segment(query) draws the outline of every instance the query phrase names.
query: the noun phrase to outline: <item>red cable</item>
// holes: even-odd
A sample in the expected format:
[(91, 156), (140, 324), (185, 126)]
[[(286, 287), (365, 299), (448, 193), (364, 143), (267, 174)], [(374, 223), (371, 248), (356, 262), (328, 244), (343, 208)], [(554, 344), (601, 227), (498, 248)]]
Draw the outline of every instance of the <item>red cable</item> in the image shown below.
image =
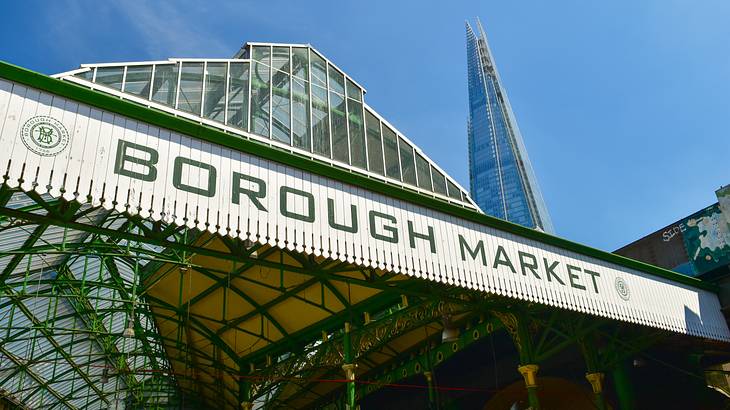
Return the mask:
[[(231, 377), (240, 379), (255, 380), (284, 381), (302, 381), (324, 383), (347, 383), (351, 380), (345, 379), (331, 379), (309, 378), (287, 377), (272, 377), (249, 375), (231, 375)], [(395, 383), (383, 383), (375, 381), (365, 380), (359, 380), (357, 379), (352, 382), (363, 385), (373, 385), (381, 387), (408, 388), (426, 390), (430, 388), (426, 385)], [(484, 388), (462, 387), (438, 386), (433, 386), (434, 390), (447, 392), (448, 391), (473, 392), (493, 392), (498, 390)], [(172, 372), (166, 371), (159, 369), (137, 369), (128, 373), (163, 373), (166, 375), (185, 375), (184, 373)], [(97, 367), (115, 369), (114, 367), (102, 365), (88, 365), (91, 367)]]

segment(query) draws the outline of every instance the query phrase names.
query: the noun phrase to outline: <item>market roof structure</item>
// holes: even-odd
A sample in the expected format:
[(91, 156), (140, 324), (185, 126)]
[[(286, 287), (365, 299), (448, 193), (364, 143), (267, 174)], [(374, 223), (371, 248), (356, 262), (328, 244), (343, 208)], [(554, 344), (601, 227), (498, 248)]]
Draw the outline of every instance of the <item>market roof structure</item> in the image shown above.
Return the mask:
[[(263, 408), (320, 408), (342, 396), (346, 384), (348, 398), (365, 396), (390, 382), (443, 362), (452, 354), (504, 326), (515, 333), (517, 318), (527, 314), (547, 329), (569, 323), (575, 331), (606, 331), (607, 338), (621, 342), (611, 327), (617, 320), (638, 329), (726, 341), (730, 336), (713, 287), (699, 281), (480, 214), (467, 194), (419, 149), (364, 103), (364, 89), (309, 46), (249, 43), (238, 58), (92, 65), (52, 78), (4, 63), (0, 64), (0, 271), (0, 398), (24, 408), (238, 408), (243, 404)], [(547, 353), (573, 342), (562, 330), (540, 343)], [(441, 344), (441, 332), (459, 328), (462, 334)]]

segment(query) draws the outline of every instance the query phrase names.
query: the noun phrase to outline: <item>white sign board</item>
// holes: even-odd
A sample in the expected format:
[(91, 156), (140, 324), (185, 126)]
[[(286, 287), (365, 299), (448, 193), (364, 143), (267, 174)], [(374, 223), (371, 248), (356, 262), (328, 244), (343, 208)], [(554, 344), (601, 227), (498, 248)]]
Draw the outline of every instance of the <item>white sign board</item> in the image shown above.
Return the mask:
[(557, 307), (718, 340), (730, 340), (730, 336), (716, 294), (468, 221), (454, 216), (193, 138), (7, 81), (0, 81), (0, 161), (7, 185), (101, 206), (149, 218), (340, 260), (435, 281)]

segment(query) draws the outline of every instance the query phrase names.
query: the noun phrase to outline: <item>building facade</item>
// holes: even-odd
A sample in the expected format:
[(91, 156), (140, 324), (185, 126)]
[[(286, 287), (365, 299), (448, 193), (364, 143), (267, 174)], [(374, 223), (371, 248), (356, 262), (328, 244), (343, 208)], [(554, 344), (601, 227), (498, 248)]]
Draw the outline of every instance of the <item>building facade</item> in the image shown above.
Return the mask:
[(552, 233), (554, 230), (506, 94), (499, 78), (481, 23), (477, 21), (477, 32), (466, 22), (469, 106), (468, 134), (470, 189), (472, 198), (485, 213), (518, 224)]
[(690, 276), (713, 280), (728, 277), (730, 273), (730, 184), (715, 191), (719, 201), (631, 243), (615, 251), (617, 254)]

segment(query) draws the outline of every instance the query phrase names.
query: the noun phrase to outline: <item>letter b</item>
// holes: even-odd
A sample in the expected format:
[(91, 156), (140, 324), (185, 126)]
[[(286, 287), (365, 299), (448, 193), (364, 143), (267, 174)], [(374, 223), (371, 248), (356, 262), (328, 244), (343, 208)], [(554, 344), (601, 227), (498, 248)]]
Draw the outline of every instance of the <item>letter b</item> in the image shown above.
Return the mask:
[[(120, 139), (118, 143), (117, 147), (114, 171), (117, 174), (141, 180), (147, 182), (155, 181), (157, 175), (157, 171), (155, 166), (158, 162), (159, 156), (156, 150), (148, 147)], [(146, 172), (139, 172), (128, 169), (124, 166), (128, 163), (137, 164), (146, 167)], [(128, 148), (146, 153), (150, 157), (147, 159), (141, 158), (130, 154)]]

